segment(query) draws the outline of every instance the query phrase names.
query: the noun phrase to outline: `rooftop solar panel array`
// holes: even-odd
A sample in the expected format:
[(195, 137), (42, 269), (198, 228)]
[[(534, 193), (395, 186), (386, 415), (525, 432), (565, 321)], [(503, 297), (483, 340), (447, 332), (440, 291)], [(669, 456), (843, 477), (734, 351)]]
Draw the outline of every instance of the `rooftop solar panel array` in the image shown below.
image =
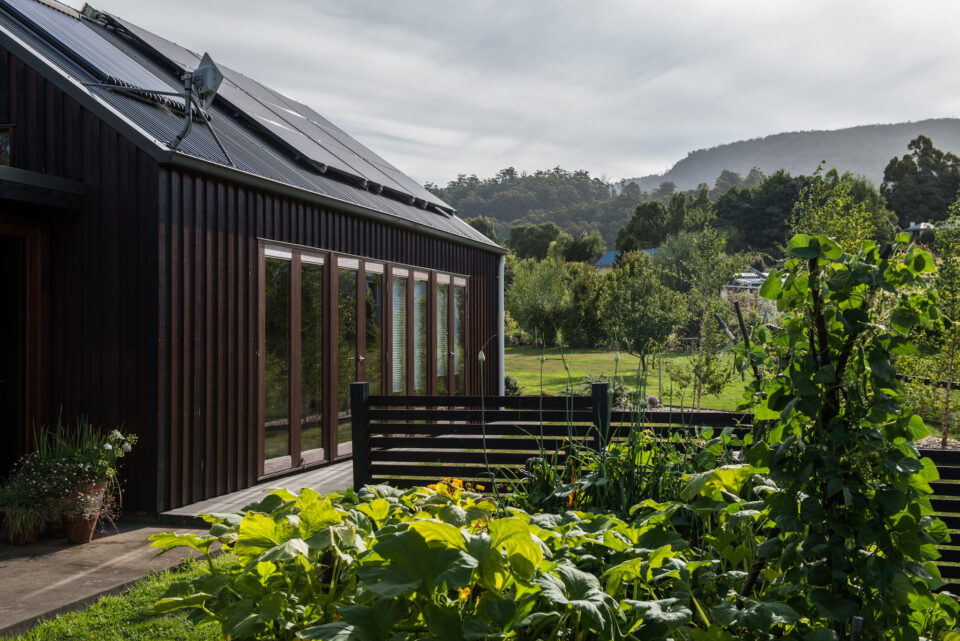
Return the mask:
[[(226, 78), (220, 88), (233, 87), (227, 92), (236, 100), (218, 101), (209, 109), (209, 127), (195, 124), (177, 149), (182, 153), (316, 193), (493, 247), (496, 245), (455, 215), (442, 215), (401, 198), (378, 194), (326, 175), (290, 156), (294, 134), (299, 131), (298, 145), (310, 134), (320, 139), (311, 153), (317, 157), (324, 151), (329, 153), (327, 165), (341, 169), (333, 162), (344, 157), (371, 172), (375, 162), (381, 174), (368, 180), (406, 194), (445, 208), (450, 207), (354, 140), (313, 110), (222, 66)], [(178, 82), (179, 69), (195, 69), (200, 56), (124, 22), (141, 42), (135, 43), (98, 24), (61, 13), (35, 0), (0, 0), (0, 25), (35, 49), (55, 68), (81, 82), (117, 75), (126, 83), (167, 90)], [(171, 141), (183, 125), (183, 112), (105, 88), (90, 88), (99, 99), (159, 141)], [(291, 127), (286, 140), (273, 130), (265, 137), (249, 126), (248, 120), (235, 118), (234, 109), (249, 108), (249, 116), (273, 120), (280, 129)], [(12, 9), (16, 20), (5, 17), (3, 9)], [(245, 89), (257, 90), (258, 99), (254, 99)], [(94, 70), (87, 67), (92, 64), (102, 65)], [(367, 153), (365, 159), (355, 149)], [(142, 50), (145, 43), (152, 52)]]
[[(337, 127), (308, 107), (281, 94), (242, 74), (222, 65), (218, 65), (225, 76), (217, 95), (252, 118), (305, 157), (317, 163), (334, 168), (342, 172), (437, 206), (444, 209), (451, 209), (448, 205)], [(115, 16), (111, 18), (184, 71), (192, 69), (200, 59), (198, 55), (174, 43), (161, 38)]]
[[(149, 91), (169, 91), (177, 89), (118, 51), (116, 47), (89, 29), (83, 21), (33, 0), (1, 0), (21, 18), (48, 35), (85, 63), (88, 71), (95, 71), (101, 74), (98, 80), (111, 80)], [(163, 98), (182, 107), (184, 99), (171, 96)]]

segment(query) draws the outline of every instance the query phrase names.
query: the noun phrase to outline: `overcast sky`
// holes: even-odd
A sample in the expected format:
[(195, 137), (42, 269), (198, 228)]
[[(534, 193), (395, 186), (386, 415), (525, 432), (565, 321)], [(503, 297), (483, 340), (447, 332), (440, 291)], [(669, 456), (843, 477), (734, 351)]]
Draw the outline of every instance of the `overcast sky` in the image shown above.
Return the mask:
[(327, 2), (315, 0), (90, 0), (92, 4), (198, 52), (208, 51), (217, 60), (309, 105), (417, 180), (444, 184), (461, 172), (486, 177), (507, 166), (527, 171), (557, 166), (586, 170), (613, 180), (661, 172), (693, 150), (774, 133), (955, 116), (960, 112), (960, 79), (956, 29), (960, 21), (959, 2), (774, 0), (628, 1), (504, 1), (396, 0)]

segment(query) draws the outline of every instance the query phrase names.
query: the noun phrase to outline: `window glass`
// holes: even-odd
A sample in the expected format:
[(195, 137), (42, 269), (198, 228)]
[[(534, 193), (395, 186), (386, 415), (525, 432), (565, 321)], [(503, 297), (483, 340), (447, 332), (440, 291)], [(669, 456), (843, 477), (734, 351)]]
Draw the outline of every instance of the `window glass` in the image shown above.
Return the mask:
[(323, 316), (322, 295), (323, 265), (303, 262), (301, 266), (301, 396), (302, 403), (301, 416), (301, 446), (304, 451), (323, 447), (322, 412), (323, 403), (322, 374)]
[(466, 394), (465, 371), (465, 287), (455, 286), (454, 291), (454, 363), (455, 393), (462, 395)]
[(369, 384), (370, 395), (381, 395), (382, 313), (382, 290), (383, 274), (366, 272), (366, 323), (365, 336), (366, 346), (365, 365), (366, 379)]
[(450, 284), (440, 283), (437, 288), (437, 392), (441, 395), (449, 394), (449, 292)]
[(10, 166), (12, 162), (12, 128), (8, 127), (0, 127), (0, 165)]
[(357, 270), (338, 268), (338, 275), (338, 389), (338, 443), (345, 443), (351, 441), (351, 427), (350, 384), (356, 381), (357, 361)]
[(427, 340), (428, 336), (427, 317), (427, 300), (428, 282), (424, 280), (415, 280), (414, 287), (414, 388), (415, 394), (426, 394), (427, 388), (427, 371), (428, 367), (427, 354)]
[(265, 403), (264, 417), (265, 455), (267, 459), (289, 455), (289, 436), (290, 432), (289, 411), (289, 317), (290, 261), (266, 256), (264, 277), (265, 309), (265, 344), (264, 367)]
[(392, 286), (392, 307), (391, 311), (392, 321), (392, 392), (396, 394), (402, 394), (406, 393), (407, 351), (407, 278), (394, 276)]

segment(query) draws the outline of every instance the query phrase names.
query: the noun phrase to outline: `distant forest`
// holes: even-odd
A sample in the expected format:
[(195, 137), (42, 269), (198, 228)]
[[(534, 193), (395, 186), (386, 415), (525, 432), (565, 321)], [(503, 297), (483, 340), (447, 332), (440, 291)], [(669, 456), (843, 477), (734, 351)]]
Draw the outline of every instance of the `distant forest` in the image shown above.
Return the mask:
[[(462, 174), (444, 186), (427, 184), (427, 188), (457, 209), (461, 218), (476, 219), (474, 226), (503, 243), (509, 240), (512, 227), (541, 227), (549, 222), (576, 239), (599, 233), (607, 250), (614, 248), (619, 230), (627, 225), (640, 203), (658, 201), (667, 205), (674, 194), (681, 193), (699, 197), (706, 188), (709, 200), (716, 204), (719, 225), (727, 229), (734, 245), (770, 248), (770, 242), (752, 242), (754, 235), (778, 237), (795, 201), (810, 176), (824, 160), (823, 168), (863, 177), (857, 181), (863, 197), (870, 191), (875, 209), (883, 209), (875, 190), (882, 185), (884, 171), (891, 159), (903, 156), (915, 132), (927, 134), (945, 152), (960, 148), (960, 119), (938, 119), (912, 123), (866, 126), (826, 132), (785, 133), (693, 152), (663, 175), (608, 183), (584, 170), (571, 171), (560, 168), (525, 173), (509, 167), (486, 179)], [(926, 213), (917, 213), (916, 220), (933, 219)]]

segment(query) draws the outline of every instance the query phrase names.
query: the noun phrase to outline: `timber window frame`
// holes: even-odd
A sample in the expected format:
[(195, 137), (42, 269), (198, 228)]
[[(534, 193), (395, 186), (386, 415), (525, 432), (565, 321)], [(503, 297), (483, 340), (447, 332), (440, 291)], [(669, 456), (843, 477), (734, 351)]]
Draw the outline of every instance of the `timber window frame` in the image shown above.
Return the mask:
[[(470, 368), (457, 360), (455, 323), (463, 321), (469, 312), (466, 306), (470, 279), (463, 275), (259, 238), (258, 243), (258, 335), (257, 339), (258, 379), (257, 479), (265, 479), (344, 458), (352, 453), (352, 442), (338, 442), (338, 424), (346, 418), (338, 409), (339, 378), (368, 381), (368, 364), (367, 315), (379, 313), (379, 364), (370, 363), (379, 369), (381, 395), (438, 395), (438, 358), (446, 358), (446, 394), (457, 394), (455, 366), (461, 366), (462, 385)], [(289, 284), (286, 334), (288, 374), (286, 383), (289, 444), (286, 455), (266, 460), (266, 392), (267, 328), (266, 263), (268, 259), (289, 261)], [(302, 388), (304, 377), (303, 271), (305, 267), (322, 267), (320, 360), (319, 372), (310, 373), (321, 382), (318, 403), (323, 447), (304, 450), (301, 438), (306, 422)], [(357, 367), (352, 376), (340, 377), (338, 309), (341, 273), (345, 270), (356, 272), (355, 358), (346, 358)], [(445, 284), (449, 295), (446, 324), (438, 320), (438, 284)], [(367, 297), (372, 281), (374, 290), (379, 285), (379, 309), (369, 311)], [(459, 289), (465, 307), (459, 319), (456, 314), (455, 293)], [(449, 351), (447, 355), (437, 355), (438, 346), (445, 343)], [(446, 330), (446, 341), (439, 340), (438, 331)], [(398, 362), (404, 366), (400, 373), (393, 370)], [(461, 352), (465, 358), (467, 345), (465, 339)], [(404, 315), (403, 319), (394, 317), (401, 309)]]

